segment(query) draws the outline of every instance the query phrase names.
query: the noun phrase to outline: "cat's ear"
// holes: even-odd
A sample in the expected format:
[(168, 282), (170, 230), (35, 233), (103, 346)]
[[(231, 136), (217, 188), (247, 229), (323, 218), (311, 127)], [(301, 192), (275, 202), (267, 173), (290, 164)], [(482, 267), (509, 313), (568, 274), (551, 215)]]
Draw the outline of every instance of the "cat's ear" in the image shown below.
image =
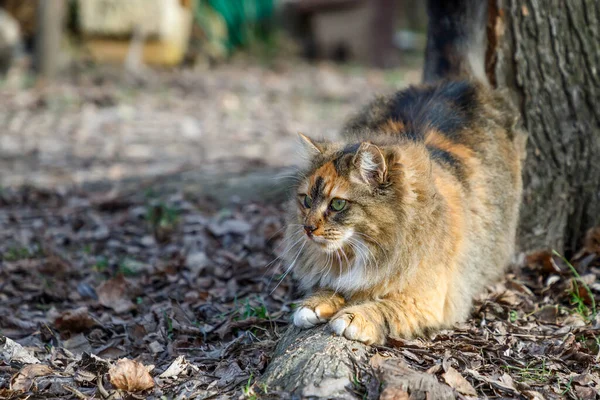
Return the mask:
[(326, 143), (316, 141), (301, 133), (298, 133), (299, 139), (307, 155), (312, 156), (324, 153), (326, 148)]
[(381, 149), (377, 146), (371, 143), (363, 142), (359, 147), (354, 157), (353, 162), (361, 178), (364, 182), (374, 186), (384, 183), (387, 179), (388, 169), (386, 159)]

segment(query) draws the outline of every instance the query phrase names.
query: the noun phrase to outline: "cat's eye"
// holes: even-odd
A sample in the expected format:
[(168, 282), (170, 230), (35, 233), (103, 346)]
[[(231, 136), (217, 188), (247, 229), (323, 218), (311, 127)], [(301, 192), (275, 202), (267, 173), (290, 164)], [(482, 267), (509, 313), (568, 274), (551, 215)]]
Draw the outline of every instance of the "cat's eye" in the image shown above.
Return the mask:
[(330, 206), (330, 208), (335, 211), (339, 211), (338, 212), (342, 210), (346, 207), (347, 201), (343, 199), (335, 198), (331, 201)]
[(313, 201), (311, 197), (307, 195), (305, 195), (303, 199), (303, 205), (307, 208), (311, 208), (313, 203)]

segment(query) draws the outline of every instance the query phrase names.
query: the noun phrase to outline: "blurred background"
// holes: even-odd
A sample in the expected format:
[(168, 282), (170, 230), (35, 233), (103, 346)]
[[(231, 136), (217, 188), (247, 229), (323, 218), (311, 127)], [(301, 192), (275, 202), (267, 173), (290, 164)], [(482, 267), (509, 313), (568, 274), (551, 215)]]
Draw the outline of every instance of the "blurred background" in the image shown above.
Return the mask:
[(302, 132), (317, 137), (334, 138), (345, 117), (374, 96), (419, 81), (426, 26), (425, 1), (413, 0), (0, 0), (0, 184), (4, 187), (30, 185), (49, 188), (81, 186), (89, 190), (103, 190), (132, 179), (167, 176), (204, 187), (209, 176), (219, 181), (253, 171), (275, 169), (295, 163), (296, 132)]

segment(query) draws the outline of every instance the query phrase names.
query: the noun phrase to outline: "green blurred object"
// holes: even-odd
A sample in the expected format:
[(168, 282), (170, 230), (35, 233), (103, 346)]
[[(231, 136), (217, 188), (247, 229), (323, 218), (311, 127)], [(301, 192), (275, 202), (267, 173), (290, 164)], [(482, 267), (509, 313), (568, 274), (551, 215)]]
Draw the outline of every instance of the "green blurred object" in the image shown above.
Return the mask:
[[(229, 53), (237, 47), (243, 47), (247, 46), (254, 40), (262, 40), (267, 41), (272, 28), (275, 8), (275, 0), (196, 0), (195, 14), (196, 20), (199, 25), (205, 32), (209, 41), (221, 41)], [(214, 12), (221, 17), (227, 28), (227, 37), (215, 37), (214, 27), (215, 23), (210, 21), (212, 13), (214, 18)]]

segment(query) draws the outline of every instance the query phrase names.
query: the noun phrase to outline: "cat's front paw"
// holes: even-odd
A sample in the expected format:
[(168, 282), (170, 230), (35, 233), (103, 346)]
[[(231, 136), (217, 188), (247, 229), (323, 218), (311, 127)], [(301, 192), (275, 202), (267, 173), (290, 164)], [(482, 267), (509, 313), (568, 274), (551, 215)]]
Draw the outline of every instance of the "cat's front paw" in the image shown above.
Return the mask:
[(359, 341), (369, 345), (373, 344), (384, 345), (386, 340), (385, 326), (376, 318), (368, 313), (359, 306), (347, 308), (341, 311), (330, 321), (329, 325), (332, 331), (337, 335), (346, 337), (347, 339)]
[(295, 326), (302, 328), (311, 328), (319, 324), (325, 323), (328, 320), (319, 316), (316, 311), (311, 309), (307, 307), (300, 307), (294, 314), (293, 322)]
[(294, 325), (303, 328), (311, 328), (319, 324), (322, 324), (326, 322), (344, 305), (345, 301), (341, 296), (327, 292), (318, 293), (306, 299), (296, 311), (293, 318)]

